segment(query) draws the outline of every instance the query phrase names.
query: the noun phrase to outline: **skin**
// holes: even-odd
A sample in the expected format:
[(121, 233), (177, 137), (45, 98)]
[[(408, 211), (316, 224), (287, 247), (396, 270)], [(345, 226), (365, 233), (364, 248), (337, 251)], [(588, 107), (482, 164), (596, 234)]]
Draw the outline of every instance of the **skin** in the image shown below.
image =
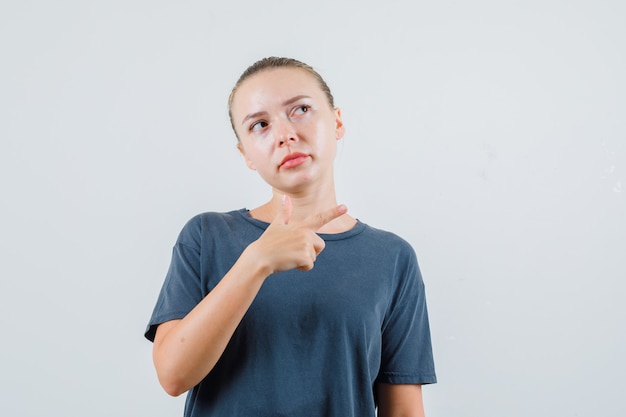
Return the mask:
[[(332, 108), (313, 77), (304, 70), (295, 68), (274, 68), (261, 71), (242, 82), (233, 99), (232, 116), (239, 141), (238, 147), (248, 167), (256, 171), (272, 189), (272, 198), (266, 203), (250, 211), (251, 217), (271, 223), (259, 239), (249, 245), (216, 287), (184, 319), (165, 322), (158, 326), (153, 347), (153, 358), (159, 381), (167, 393), (174, 396), (180, 395), (199, 383), (213, 368), (265, 280), (273, 273), (292, 269), (311, 270), (317, 256), (324, 248), (324, 242), (317, 233), (341, 233), (355, 226), (356, 220), (348, 214), (345, 205), (338, 205), (335, 194), (333, 165), (337, 141), (341, 140), (345, 131), (340, 110)], [(421, 386), (380, 384), (377, 388), (379, 397), (379, 417), (423, 417)]]
[[(312, 76), (303, 70), (287, 68), (264, 71), (252, 77), (241, 85), (233, 100), (232, 107), (233, 119), (239, 140), (238, 149), (242, 154), (248, 167), (256, 171), (272, 188), (273, 197), (271, 201), (251, 212), (251, 216), (267, 221), (272, 220), (283, 194), (289, 195), (293, 202), (293, 218), (300, 220), (312, 213), (318, 213), (336, 205), (333, 164), (336, 152), (336, 143), (343, 137), (345, 130), (339, 109), (332, 109)], [(320, 232), (335, 233), (347, 230), (354, 226), (355, 220), (347, 215), (323, 227)], [(279, 164), (286, 156), (295, 152), (306, 154), (306, 160), (296, 167), (285, 168)]]

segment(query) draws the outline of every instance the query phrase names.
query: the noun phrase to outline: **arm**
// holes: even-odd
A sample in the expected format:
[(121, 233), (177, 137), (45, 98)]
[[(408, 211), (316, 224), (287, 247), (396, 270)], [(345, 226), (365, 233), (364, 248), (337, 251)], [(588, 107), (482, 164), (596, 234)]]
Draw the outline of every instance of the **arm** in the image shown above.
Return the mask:
[(341, 206), (325, 211), (302, 222), (289, 222), (291, 206), (288, 199), (282, 210), (259, 239), (248, 246), (233, 266), (214, 289), (183, 319), (165, 322), (158, 326), (153, 344), (153, 358), (159, 381), (167, 393), (174, 396), (180, 395), (200, 382), (213, 368), (219, 359), (240, 322), (256, 296), (266, 278), (273, 273), (296, 268), (307, 270), (312, 269), (316, 256), (324, 249), (324, 241), (314, 232), (324, 224), (345, 213), (345, 207)]
[(269, 274), (259, 263), (254, 261), (254, 252), (248, 248), (214, 289), (186, 316), (181, 320), (168, 321), (158, 326), (153, 344), (153, 359), (159, 381), (167, 393), (174, 396), (180, 395), (201, 381), (213, 367), (223, 352), (234, 331), (258, 292), (265, 279)]
[(378, 417), (425, 417), (423, 406), (421, 385), (415, 384), (393, 384), (377, 383), (378, 397)]

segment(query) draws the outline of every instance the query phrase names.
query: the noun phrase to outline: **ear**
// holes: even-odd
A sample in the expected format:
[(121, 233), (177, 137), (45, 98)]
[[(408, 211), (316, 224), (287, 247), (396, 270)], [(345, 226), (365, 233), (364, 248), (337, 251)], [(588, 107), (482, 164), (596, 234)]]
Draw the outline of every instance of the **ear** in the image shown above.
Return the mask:
[(345, 133), (345, 127), (342, 120), (341, 115), (341, 111), (338, 107), (334, 109), (335, 114), (336, 128), (335, 126), (336, 134), (336, 140), (341, 140), (343, 137)]
[(245, 161), (245, 162), (249, 169), (257, 171), (256, 170), (256, 168), (251, 160), (247, 157), (244, 149), (242, 144), (238, 142), (237, 147), (237, 148), (241, 154)]

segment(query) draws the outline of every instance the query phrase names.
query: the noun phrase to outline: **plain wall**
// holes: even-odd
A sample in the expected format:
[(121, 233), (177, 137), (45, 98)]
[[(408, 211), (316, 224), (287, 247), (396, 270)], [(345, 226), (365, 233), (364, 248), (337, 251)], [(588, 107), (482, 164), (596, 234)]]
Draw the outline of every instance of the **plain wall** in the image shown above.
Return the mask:
[(439, 384), (423, 388), (428, 417), (625, 416), (626, 283), (626, 3), (619, 1), (366, 1), (268, 2), (156, 1), (38, 1), (3, 1), (0, 5), (0, 302), (0, 415), (26, 417), (181, 416), (184, 398), (169, 398), (158, 384), (151, 362), (151, 345), (142, 335), (167, 269), (174, 240), (183, 224), (196, 213), (257, 206), (270, 197), (269, 189), (244, 164), (235, 147), (226, 112), (226, 99), (239, 74), (253, 61), (268, 55), (287, 55), (310, 63), (328, 80), (348, 129), (337, 157), (338, 197), (360, 221), (396, 232), (414, 245), (425, 278)]

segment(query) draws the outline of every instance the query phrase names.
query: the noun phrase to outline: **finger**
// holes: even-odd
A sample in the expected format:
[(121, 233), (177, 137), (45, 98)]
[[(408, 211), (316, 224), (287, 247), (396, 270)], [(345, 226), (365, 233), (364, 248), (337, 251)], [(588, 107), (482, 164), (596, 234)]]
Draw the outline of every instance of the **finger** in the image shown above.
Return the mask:
[(320, 237), (316, 235), (315, 236), (317, 238), (313, 243), (314, 256), (313, 259), (315, 261), (317, 255), (318, 255), (324, 250), (325, 246), (325, 241)]
[(306, 222), (311, 228), (315, 231), (331, 221), (347, 212), (347, 207), (344, 205), (339, 205), (332, 208), (321, 212), (309, 218)]
[(289, 196), (285, 194), (282, 198), (282, 203), (276, 216), (274, 221), (283, 224), (288, 224), (291, 217), (292, 207), (291, 200)]
[(322, 248), (318, 251), (317, 247), (313, 248), (312, 248), (311, 252), (307, 261), (305, 261), (296, 268), (303, 271), (308, 271), (312, 269), (313, 269), (317, 256), (323, 247), (322, 245)]

